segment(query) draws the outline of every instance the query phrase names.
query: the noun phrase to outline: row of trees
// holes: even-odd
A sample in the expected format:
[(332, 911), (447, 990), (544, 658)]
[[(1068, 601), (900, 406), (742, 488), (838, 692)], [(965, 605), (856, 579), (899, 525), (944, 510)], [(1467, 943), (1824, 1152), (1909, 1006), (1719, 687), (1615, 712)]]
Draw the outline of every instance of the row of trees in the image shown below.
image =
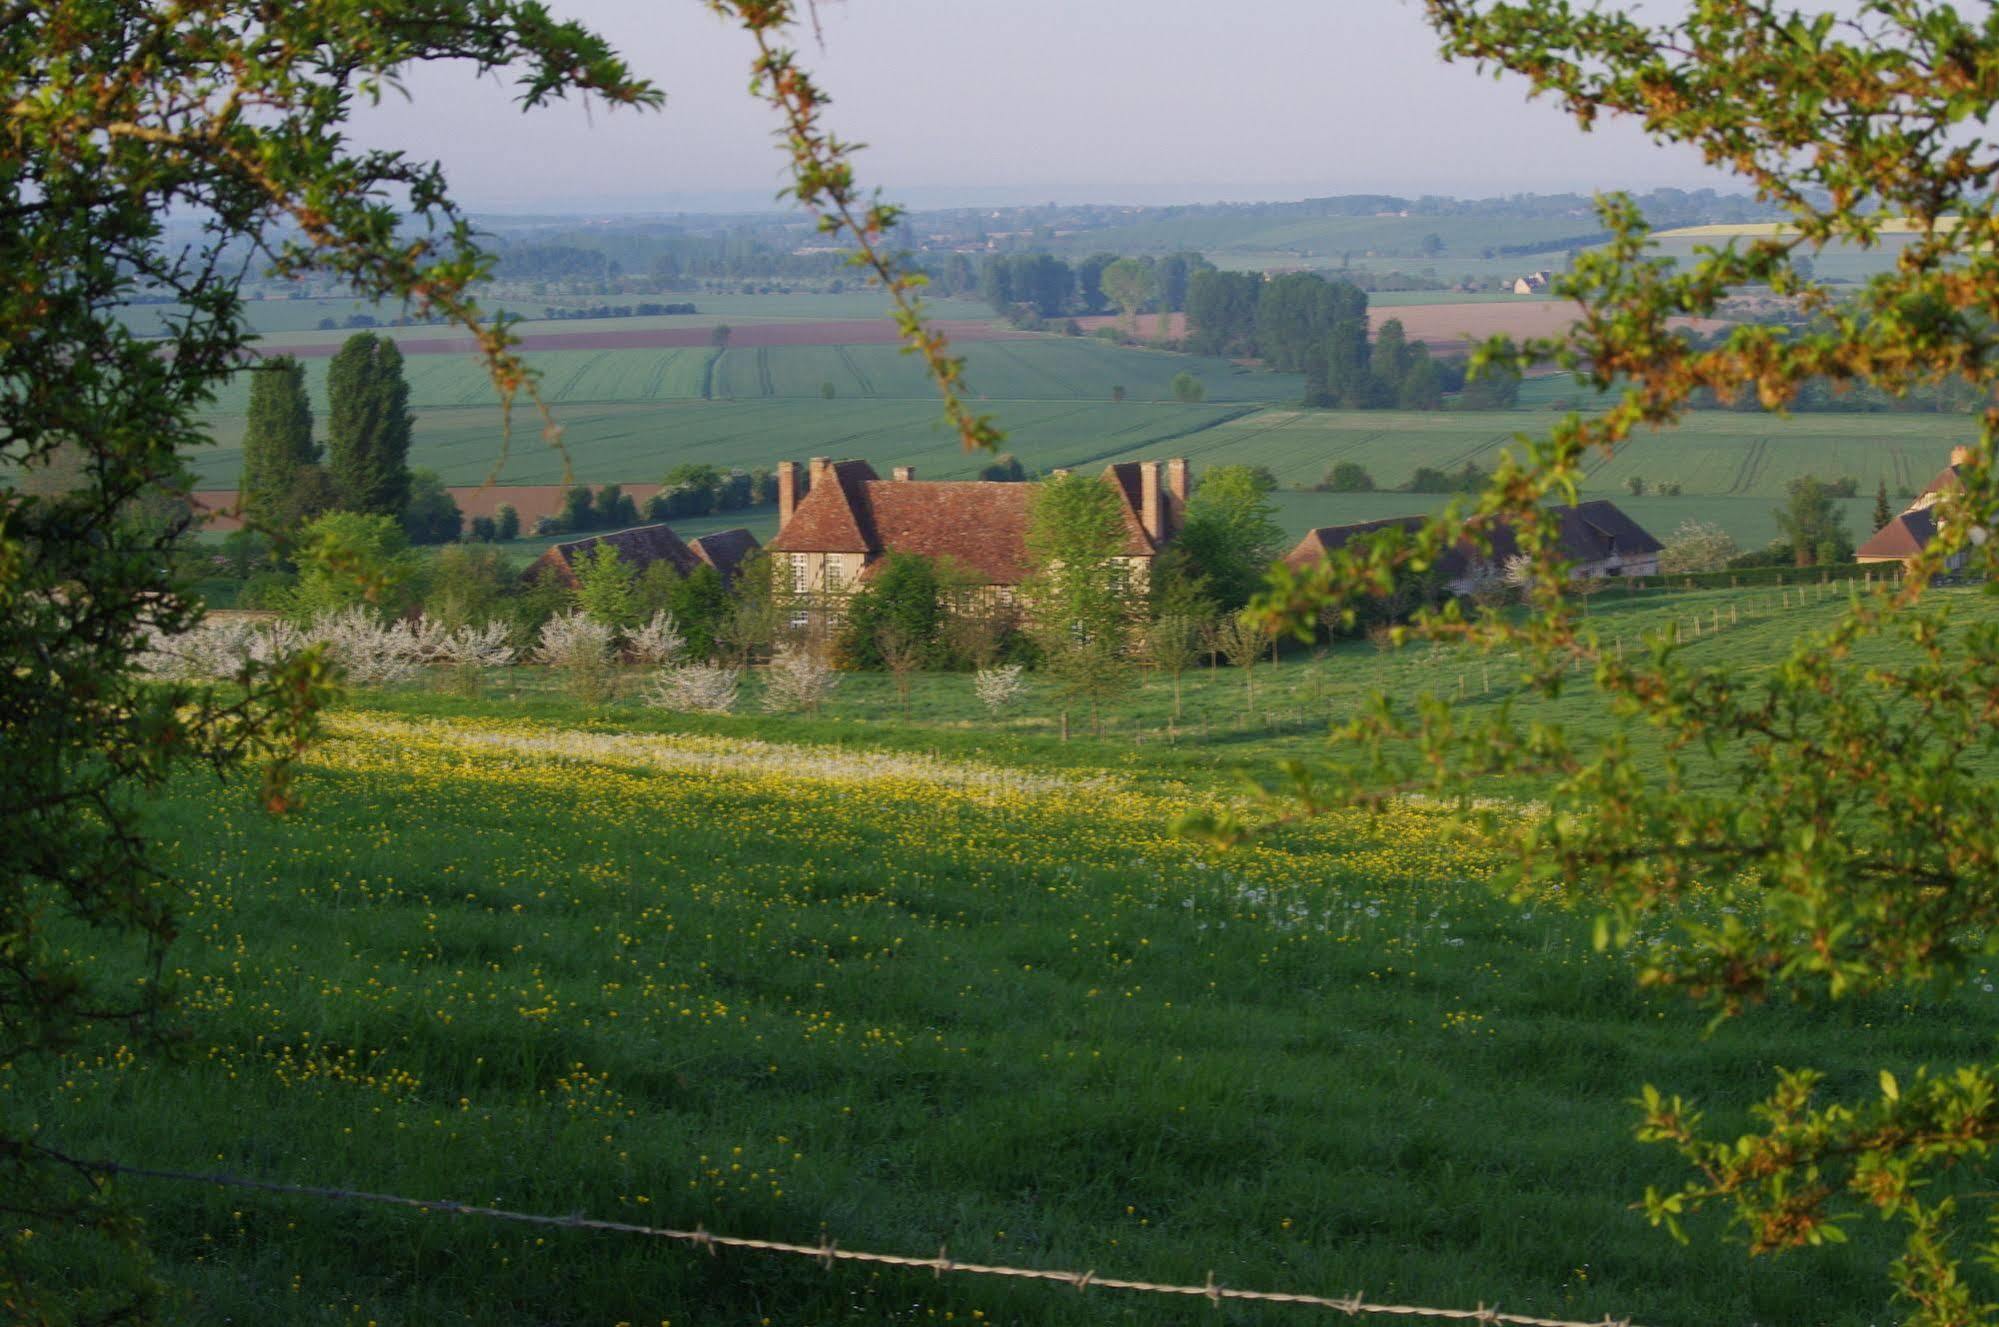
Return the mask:
[(994, 254), (983, 258), (978, 273), (978, 294), (999, 313), (1010, 316), (1021, 312), (1042, 319), (1101, 314), (1115, 309), (1130, 319), (1141, 311), (1176, 312), (1185, 309), (1194, 276), (1215, 270), (1202, 254), (1189, 251), (1160, 256), (1124, 257), (1108, 252), (1091, 255), (1073, 264), (1047, 253)]
[(408, 523), (411, 537), (426, 543), (458, 538), (460, 523), (457, 507), (437, 475), (412, 471), (408, 463), (413, 424), (402, 353), (392, 338), (365, 331), (349, 338), (330, 361), (325, 379), (329, 406), (324, 443), (317, 436), (304, 365), (291, 356), (278, 356), (251, 367), (239, 500), (249, 522), (272, 530), (296, 530), (319, 513), (335, 510), (387, 516)]
[(1371, 337), (1367, 294), (1353, 283), (1301, 272), (1267, 280), (1259, 273), (1204, 270), (1191, 276), (1187, 299), (1187, 349), (1199, 354), (1260, 358), (1269, 368), (1305, 375), (1305, 405), (1352, 409), (1375, 408), (1440, 409), (1449, 394), (1458, 393), (1460, 408), (1502, 410), (1518, 399), (1519, 375), (1500, 371), (1469, 381), (1467, 361), (1460, 357), (1433, 357), (1424, 342), (1410, 342), (1400, 320), (1389, 320)]

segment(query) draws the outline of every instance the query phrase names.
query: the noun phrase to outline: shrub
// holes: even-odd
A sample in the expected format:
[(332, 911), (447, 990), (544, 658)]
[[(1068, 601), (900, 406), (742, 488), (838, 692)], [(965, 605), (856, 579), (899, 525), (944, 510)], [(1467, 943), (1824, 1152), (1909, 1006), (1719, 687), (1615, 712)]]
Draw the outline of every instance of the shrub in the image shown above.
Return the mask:
[(628, 633), (625, 642), (626, 651), (638, 662), (659, 666), (675, 664), (685, 651), (686, 642), (671, 612), (660, 610), (655, 612), (646, 624)]
[(1345, 460), (1336, 463), (1329, 469), (1319, 487), (1322, 491), (1337, 492), (1370, 492), (1376, 490), (1376, 483), (1370, 472), (1357, 461)]
[(593, 620), (581, 612), (571, 611), (555, 615), (541, 626), (534, 656), (535, 660), (565, 674), (569, 689), (580, 699), (591, 701), (601, 699), (608, 689), (610, 673), (610, 652), (615, 633), (612, 627)]
[(825, 661), (807, 648), (793, 645), (781, 648), (765, 671), (762, 705), (767, 712), (780, 713), (793, 711), (816, 712), (838, 685), (840, 678)]
[(330, 659), (341, 667), (349, 681), (360, 686), (386, 685), (408, 680), (416, 674), (423, 662), (418, 637), (410, 625), (400, 621), (386, 622), (370, 609), (356, 604), (341, 610), (325, 612), (315, 617), (305, 635), (314, 642), (324, 644)]
[(723, 714), (732, 711), (737, 701), (740, 670), (703, 663), (662, 668), (643, 694), (642, 699), (648, 706), (681, 712)]
[(974, 676), (974, 688), (979, 699), (995, 717), (1009, 707), (1018, 699), (1025, 687), (1025, 670), (1021, 664), (1005, 664), (979, 670)]

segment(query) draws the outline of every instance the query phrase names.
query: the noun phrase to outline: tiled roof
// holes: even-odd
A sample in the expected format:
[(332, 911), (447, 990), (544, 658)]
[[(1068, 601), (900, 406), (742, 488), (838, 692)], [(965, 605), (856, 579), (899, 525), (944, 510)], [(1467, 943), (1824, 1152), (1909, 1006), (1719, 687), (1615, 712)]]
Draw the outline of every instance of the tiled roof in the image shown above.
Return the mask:
[(575, 567), (587, 552), (601, 544), (607, 544), (616, 549), (621, 562), (630, 567), (643, 568), (657, 561), (665, 560), (681, 575), (686, 576), (702, 564), (702, 560), (664, 523), (617, 531), (558, 544), (549, 548), (528, 571), (531, 576), (545, 569), (551, 570), (566, 584), (575, 584)]
[(1930, 509), (1908, 511), (1896, 517), (1859, 547), (1854, 555), (1859, 559), (1905, 559), (1917, 556), (1936, 534), (1936, 523)]
[(1027, 577), (1026, 537), (1034, 484), (995, 482), (876, 481), (867, 485), (866, 495), (879, 543), (870, 551), (912, 553), (935, 559), (950, 558), (990, 585), (1017, 585)]
[[(1609, 500), (1595, 500), (1572, 507), (1551, 508), (1558, 521), (1557, 538), (1564, 557), (1581, 564), (1658, 553), (1664, 546)], [(1429, 518), (1409, 515), (1344, 526), (1322, 527), (1309, 532), (1286, 557), (1286, 563), (1302, 569), (1356, 538), (1391, 528), (1403, 528), (1413, 537)], [(1501, 522), (1490, 534), (1491, 553), (1484, 560), (1501, 564), (1521, 551), (1511, 527)], [(1475, 553), (1468, 542), (1442, 555), (1436, 569), (1445, 576), (1454, 579), (1467, 573)]]
[(770, 547), (777, 552), (874, 552), (879, 548), (869, 536), (862, 507), (866, 483), (878, 478), (870, 466), (860, 460), (833, 463), (828, 480), (813, 483)]
[(742, 563), (759, 549), (759, 542), (749, 530), (741, 527), (701, 536), (689, 541), (690, 550), (702, 561), (715, 568), (725, 581), (731, 580)]
[(1959, 465), (1952, 464), (1937, 474), (1922, 491), (1922, 496), (1958, 490), (1962, 487)]
[[(769, 547), (775, 552), (861, 552), (873, 557), (893, 551), (953, 559), (989, 585), (1019, 584), (1027, 575), (1026, 533), (1035, 484), (1014, 482), (881, 480), (865, 462), (842, 462), (832, 466), (829, 477), (811, 489)], [(1139, 505), (1142, 501), (1136, 465), (1107, 467), (1103, 478), (1120, 492), (1126, 528), (1122, 556), (1150, 556), (1158, 550), (1143, 530)], [(1162, 486), (1162, 514), (1171, 498)]]

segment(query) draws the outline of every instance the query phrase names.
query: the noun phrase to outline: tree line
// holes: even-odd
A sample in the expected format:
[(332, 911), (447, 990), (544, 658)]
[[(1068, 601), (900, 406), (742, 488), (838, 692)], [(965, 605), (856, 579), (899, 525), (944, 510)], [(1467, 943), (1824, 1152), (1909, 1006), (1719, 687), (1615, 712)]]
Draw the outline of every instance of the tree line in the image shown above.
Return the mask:
[(978, 267), (977, 294), (1002, 315), (1044, 320), (1118, 312), (1130, 318), (1141, 312), (1178, 312), (1185, 309), (1192, 279), (1197, 273), (1215, 270), (1201, 253), (1188, 251), (1159, 256), (1124, 257), (1108, 252), (1094, 254), (1073, 263), (1046, 252), (986, 255)]
[(1348, 409), (1396, 408), (1422, 410), (1443, 409), (1447, 395), (1462, 409), (1506, 409), (1517, 401), (1520, 379), (1516, 372), (1492, 371), (1472, 379), (1464, 357), (1432, 355), (1424, 341), (1409, 341), (1400, 319), (1387, 320), (1371, 337), (1367, 293), (1351, 282), (1300, 272), (1266, 280), (1260, 273), (1205, 270), (1190, 277), (1186, 307), (1188, 330), (1184, 348), (1201, 355), (1258, 359), (1274, 370), (1305, 375), (1304, 405)]

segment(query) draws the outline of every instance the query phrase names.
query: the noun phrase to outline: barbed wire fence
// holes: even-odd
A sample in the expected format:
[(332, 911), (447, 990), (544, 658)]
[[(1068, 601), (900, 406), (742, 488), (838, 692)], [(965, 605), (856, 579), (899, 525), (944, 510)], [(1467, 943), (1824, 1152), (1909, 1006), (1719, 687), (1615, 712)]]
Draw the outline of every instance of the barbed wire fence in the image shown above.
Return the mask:
[(725, 1249), (813, 1259), (829, 1270), (841, 1262), (930, 1271), (939, 1280), (946, 1274), (1005, 1278), (1069, 1286), (1079, 1292), (1099, 1289), (1207, 1300), (1218, 1307), (1227, 1302), (1256, 1302), (1328, 1309), (1354, 1317), (1394, 1317), (1489, 1324), (1493, 1327), (1637, 1327), (1630, 1319), (1607, 1317), (1586, 1322), (1508, 1312), (1482, 1303), (1471, 1309), (1375, 1303), (1360, 1292), (1343, 1296), (1236, 1288), (1215, 1282), (1212, 1270), (1203, 1284), (1177, 1284), (1103, 1275), (1098, 1272), (1016, 1267), (956, 1260), (942, 1246), (934, 1257), (880, 1253), (844, 1248), (829, 1237), (816, 1244), (716, 1234), (699, 1225), (689, 1230), (605, 1220), (576, 1214), (555, 1216), (445, 1200), (416, 1198), (354, 1189), (288, 1184), (221, 1173), (199, 1173), (97, 1161), (75, 1163), (82, 1169), (102, 1175), (197, 1184), (338, 1202), (371, 1204), (549, 1228), (631, 1235), (682, 1243), (704, 1249), (712, 1256)]

